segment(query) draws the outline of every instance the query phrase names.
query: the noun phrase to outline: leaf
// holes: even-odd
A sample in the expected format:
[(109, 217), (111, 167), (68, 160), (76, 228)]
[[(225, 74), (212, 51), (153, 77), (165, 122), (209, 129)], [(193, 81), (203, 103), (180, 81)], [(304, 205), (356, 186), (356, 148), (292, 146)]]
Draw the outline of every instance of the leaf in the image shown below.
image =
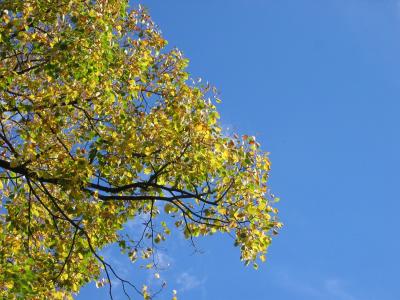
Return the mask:
[(174, 213), (178, 211), (178, 208), (174, 205), (170, 203), (166, 203), (168, 204), (165, 204), (164, 209), (164, 211), (168, 214)]

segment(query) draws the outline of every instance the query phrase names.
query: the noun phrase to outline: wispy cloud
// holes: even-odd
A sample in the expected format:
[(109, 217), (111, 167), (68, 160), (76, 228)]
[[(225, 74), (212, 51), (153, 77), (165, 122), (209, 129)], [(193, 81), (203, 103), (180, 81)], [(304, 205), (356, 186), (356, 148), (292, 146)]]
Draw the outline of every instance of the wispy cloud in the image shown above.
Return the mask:
[(205, 283), (206, 279), (207, 278), (200, 279), (194, 275), (191, 274), (187, 272), (182, 272), (177, 278), (176, 282), (178, 285), (178, 290), (182, 292), (188, 291), (197, 288), (201, 286)]
[(279, 284), (284, 285), (285, 288), (300, 296), (301, 295), (308, 299), (341, 300), (358, 300), (352, 293), (348, 291), (346, 282), (338, 278), (329, 278), (321, 280), (318, 282), (311, 282), (301, 278), (295, 277), (287, 272), (280, 272), (278, 278)]
[(310, 284), (301, 280), (298, 279), (292, 276), (287, 272), (279, 272), (277, 280), (278, 280), (278, 284), (282, 285), (287, 289), (293, 291), (294, 293), (312, 297), (313, 298), (320, 298), (322, 295), (320, 291), (316, 288)]
[(173, 262), (173, 258), (164, 252), (159, 250), (157, 250), (157, 252), (155, 254), (155, 262), (157, 263), (157, 267), (160, 269), (165, 269), (169, 267)]
[(336, 279), (326, 279), (324, 283), (324, 287), (327, 292), (332, 295), (337, 299), (344, 300), (356, 300), (356, 298), (347, 292), (345, 288), (345, 284), (343, 281)]

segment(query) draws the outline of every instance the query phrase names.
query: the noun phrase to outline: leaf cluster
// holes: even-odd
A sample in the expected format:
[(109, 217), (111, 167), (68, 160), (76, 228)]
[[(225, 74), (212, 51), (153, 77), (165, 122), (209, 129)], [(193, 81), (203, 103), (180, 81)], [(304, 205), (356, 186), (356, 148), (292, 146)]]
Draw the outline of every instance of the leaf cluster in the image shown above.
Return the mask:
[[(98, 280), (98, 286), (107, 285), (112, 298), (112, 278), (119, 280), (127, 297), (134, 290), (148, 300), (153, 295), (147, 287), (140, 288), (121, 277), (98, 252), (107, 245), (115, 243), (134, 261), (142, 259), (147, 268), (157, 268), (157, 263), (154, 258), (158, 245), (168, 238), (173, 226), (189, 240), (219, 232), (230, 234), (240, 249), (242, 260), (247, 264), (263, 261), (272, 236), (282, 226), (276, 217), (277, 210), (272, 207), (273, 197), (268, 194), (267, 182), (270, 166), (268, 155), (259, 150), (255, 137), (223, 134), (216, 107), (217, 95), (208, 84), (191, 83), (186, 69), (188, 62), (178, 49), (166, 49), (167, 43), (143, 7), (129, 8), (125, 0), (6, 0), (0, 2), (0, 178), (2, 187), (0, 209), (0, 283), (0, 298), (38, 298), (60, 299), (69, 298), (90, 280)], [(121, 233), (125, 222), (139, 218), (145, 218), (140, 236), (129, 236)], [(102, 270), (107, 278), (100, 280)]]

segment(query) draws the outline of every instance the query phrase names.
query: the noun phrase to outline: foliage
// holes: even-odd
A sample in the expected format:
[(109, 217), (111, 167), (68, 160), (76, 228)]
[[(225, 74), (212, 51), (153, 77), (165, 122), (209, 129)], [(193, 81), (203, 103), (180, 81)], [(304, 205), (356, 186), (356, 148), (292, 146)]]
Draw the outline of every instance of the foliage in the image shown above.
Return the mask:
[[(146, 287), (140, 288), (120, 277), (110, 264), (97, 253), (108, 244), (116, 243), (132, 260), (143, 259), (148, 268), (155, 267), (152, 258), (159, 244), (171, 233), (170, 224), (179, 229), (189, 239), (219, 232), (231, 234), (240, 248), (242, 260), (247, 264), (259, 258), (263, 261), (272, 236), (281, 225), (277, 220), (266, 185), (270, 164), (267, 155), (261, 152), (254, 137), (229, 136), (222, 132), (214, 102), (218, 102), (215, 92), (206, 84), (190, 83), (186, 67), (188, 62), (177, 49), (166, 50), (166, 42), (143, 8), (128, 8), (126, 0), (1, 0), (0, 5), (0, 108), (1, 112), (0, 145), (0, 174), (1, 178), (0, 237), (0, 298), (68, 299), (88, 282), (99, 279), (102, 271), (107, 277), (97, 285), (107, 284), (112, 295), (111, 278), (117, 278), (129, 295), (132, 288), (149, 300), (152, 292)], [(148, 218), (139, 237), (127, 237), (120, 232), (126, 222), (140, 216)]]

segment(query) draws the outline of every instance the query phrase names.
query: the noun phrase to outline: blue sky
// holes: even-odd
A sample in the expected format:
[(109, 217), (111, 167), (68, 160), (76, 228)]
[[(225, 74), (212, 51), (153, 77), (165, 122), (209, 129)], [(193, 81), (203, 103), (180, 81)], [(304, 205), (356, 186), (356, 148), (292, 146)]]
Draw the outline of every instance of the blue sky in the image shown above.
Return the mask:
[[(177, 0), (142, 0), (171, 45), (180, 48), (191, 61), (189, 70), (194, 77), (201, 77), (218, 87), (223, 101), (219, 107), (222, 125), (240, 133), (255, 134), (265, 150), (271, 152), (272, 168), (270, 187), (281, 199), (279, 206), (281, 219), (285, 226), (270, 248), (267, 262), (256, 271), (241, 264), (238, 251), (229, 239), (219, 236), (199, 240), (198, 246), (204, 253), (195, 255), (186, 241), (177, 237), (164, 252), (162, 259), (168, 269), (160, 274), (168, 281), (168, 289), (157, 299), (170, 299), (170, 289), (177, 288), (180, 299), (201, 300), (268, 300), (389, 300), (400, 299), (399, 271), (400, 185), (400, 0), (208, 0), (199, 1)], [(83, 289), (77, 299), (107, 299), (107, 291), (90, 285)], [(111, 248), (107, 255), (128, 274), (125, 261), (119, 260)], [(141, 275), (133, 271), (130, 276), (134, 279)]]

